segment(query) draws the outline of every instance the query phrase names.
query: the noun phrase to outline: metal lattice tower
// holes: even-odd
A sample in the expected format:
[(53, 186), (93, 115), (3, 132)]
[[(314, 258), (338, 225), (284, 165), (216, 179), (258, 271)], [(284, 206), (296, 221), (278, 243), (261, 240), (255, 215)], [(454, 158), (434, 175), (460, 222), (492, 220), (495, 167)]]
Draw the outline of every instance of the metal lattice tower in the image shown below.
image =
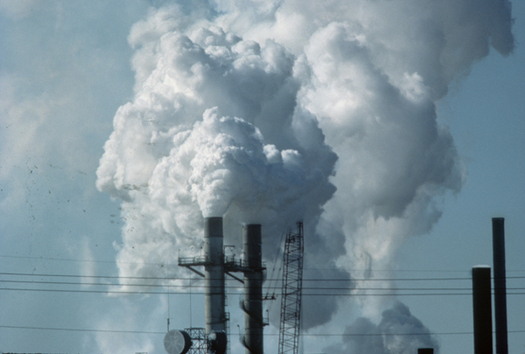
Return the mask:
[(303, 261), (304, 251), (303, 228), (303, 222), (297, 222), (297, 231), (291, 231), (286, 235), (283, 264), (283, 274), (280, 327), (279, 336), (279, 348), (278, 353), (283, 354), (287, 353), (298, 354), (299, 346), (302, 285)]
[(208, 350), (207, 343), (207, 339), (206, 332), (205, 328), (186, 328), (185, 330), (191, 338), (193, 344), (192, 345), (187, 353), (188, 354), (206, 354)]

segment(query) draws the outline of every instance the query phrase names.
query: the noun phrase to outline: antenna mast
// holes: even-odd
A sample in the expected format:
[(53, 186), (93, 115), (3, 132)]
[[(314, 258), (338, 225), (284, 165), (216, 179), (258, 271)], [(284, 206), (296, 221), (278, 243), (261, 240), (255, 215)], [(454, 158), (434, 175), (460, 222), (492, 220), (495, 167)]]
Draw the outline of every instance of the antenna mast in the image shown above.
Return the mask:
[(281, 316), (279, 336), (279, 346), (278, 353), (283, 354), (287, 353), (298, 354), (299, 346), (302, 287), (303, 259), (304, 254), (303, 223), (297, 221), (297, 229), (295, 232), (291, 231), (286, 236), (284, 253), (283, 268), (282, 298), (281, 301)]

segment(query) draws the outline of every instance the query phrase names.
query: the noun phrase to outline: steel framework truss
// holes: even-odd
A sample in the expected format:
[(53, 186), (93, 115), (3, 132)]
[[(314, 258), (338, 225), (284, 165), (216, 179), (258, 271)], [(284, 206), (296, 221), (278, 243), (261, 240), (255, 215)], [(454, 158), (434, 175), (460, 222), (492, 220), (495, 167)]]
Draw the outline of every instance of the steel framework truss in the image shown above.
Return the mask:
[(285, 242), (283, 265), (283, 273), (280, 326), (279, 337), (279, 346), (278, 353), (283, 354), (287, 353), (298, 354), (299, 346), (301, 305), (302, 287), (303, 259), (304, 255), (303, 222), (298, 222), (296, 231), (291, 231), (287, 234)]

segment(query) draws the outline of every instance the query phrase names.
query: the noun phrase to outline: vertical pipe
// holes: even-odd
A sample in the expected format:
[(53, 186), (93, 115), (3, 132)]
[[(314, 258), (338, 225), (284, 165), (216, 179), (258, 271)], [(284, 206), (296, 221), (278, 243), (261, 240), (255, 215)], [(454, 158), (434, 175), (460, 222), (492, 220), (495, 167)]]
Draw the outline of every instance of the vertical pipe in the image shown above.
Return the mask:
[(506, 295), (506, 278), (505, 245), (504, 218), (492, 218), (493, 240), (493, 258), (494, 280), (494, 295), (495, 317), (495, 328), (496, 350), (496, 354), (508, 354), (507, 314)]
[(205, 273), (205, 309), (206, 335), (209, 336), (211, 332), (226, 332), (225, 309), (225, 279), (224, 266), (223, 243), (223, 229), (221, 217), (211, 217), (205, 219), (204, 252), (206, 258)]
[(434, 353), (434, 349), (432, 348), (418, 348), (418, 354), (432, 354)]
[(490, 281), (491, 271), (490, 267), (486, 266), (478, 266), (472, 268), (473, 303), (474, 339), (474, 354), (492, 354), (492, 319), (491, 296), (491, 285)]
[(263, 354), (263, 319), (262, 296), (262, 285), (263, 281), (262, 262), (261, 231), (261, 225), (257, 224), (250, 224), (245, 226), (243, 236), (244, 266), (248, 269), (244, 274), (244, 300), (245, 322), (245, 334), (246, 354)]

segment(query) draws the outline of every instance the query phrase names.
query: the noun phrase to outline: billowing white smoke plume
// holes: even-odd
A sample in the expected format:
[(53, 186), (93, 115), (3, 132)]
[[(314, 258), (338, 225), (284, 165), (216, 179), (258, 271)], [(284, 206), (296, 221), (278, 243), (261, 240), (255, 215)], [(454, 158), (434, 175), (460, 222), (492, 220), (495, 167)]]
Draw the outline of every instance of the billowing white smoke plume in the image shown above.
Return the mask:
[[(165, 6), (151, 11), (147, 18), (133, 26), (128, 42), (137, 50), (132, 62), (136, 75), (135, 98), (118, 109), (98, 172), (98, 188), (122, 200), (122, 215), (126, 222), (118, 255), (121, 276), (165, 275), (158, 264), (172, 261), (178, 249), (198, 246), (202, 236), (203, 217), (225, 215), (227, 237), (240, 234), (233, 229), (243, 222), (263, 223), (265, 257), (275, 257), (281, 233), (301, 218), (305, 221), (308, 248), (306, 263), (318, 276), (347, 277), (352, 269), (366, 270), (366, 277), (374, 277), (373, 268), (389, 268), (397, 249), (407, 237), (427, 233), (440, 217), (439, 198), (448, 191), (459, 192), (465, 174), (449, 130), (438, 122), (436, 104), (447, 93), (450, 83), (468, 73), (471, 64), (487, 55), (491, 46), (505, 56), (513, 50), (510, 3), (506, 0), (467, 1), (463, 0), (337, 1), (225, 1)], [(375, 334), (404, 316), (416, 321), (402, 304), (384, 313), (380, 325), (368, 324)], [(304, 318), (307, 329), (329, 321), (338, 306), (330, 299), (317, 315)], [(380, 322), (382, 310), (380, 303), (365, 300), (363, 312)], [(398, 338), (397, 348), (386, 344), (373, 353), (400, 353), (413, 345)], [(353, 342), (353, 347), (365, 352), (366, 343)], [(239, 242), (233, 236), (227, 242)]]
[(98, 173), (98, 187), (121, 199), (126, 226), (123, 233), (123, 244), (119, 251), (122, 275), (147, 275), (158, 270), (146, 263), (159, 264), (170, 261), (179, 249), (198, 245), (202, 239), (203, 217), (226, 215), (227, 222), (237, 227), (244, 222), (258, 222), (263, 224), (266, 234), (276, 242), (266, 242), (276, 250), (282, 233), (297, 220), (318, 220), (322, 207), (332, 196), (336, 188), (328, 180), (333, 173), (336, 156), (324, 142), (324, 137), (314, 116), (296, 104), (300, 82), (294, 75), (294, 57), (282, 46), (272, 41), (261, 44), (244, 40), (217, 27), (187, 29), (175, 18), (181, 15), (161, 11), (134, 27), (130, 39), (133, 45), (140, 47), (134, 59), (137, 75), (137, 91), (135, 100), (121, 107), (115, 117), (115, 130), (107, 143)]

